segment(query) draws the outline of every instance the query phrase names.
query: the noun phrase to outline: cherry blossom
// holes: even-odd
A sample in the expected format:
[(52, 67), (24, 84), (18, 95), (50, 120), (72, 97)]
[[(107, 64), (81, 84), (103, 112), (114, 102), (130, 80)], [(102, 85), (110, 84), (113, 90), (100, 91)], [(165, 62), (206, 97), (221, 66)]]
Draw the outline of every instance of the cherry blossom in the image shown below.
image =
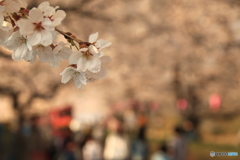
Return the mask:
[(3, 12), (5, 11), (5, 6), (1, 6), (0, 4), (0, 23), (2, 27), (4, 20)]
[(54, 47), (52, 51), (53, 55), (53, 57), (51, 61), (49, 61), (50, 66), (54, 68), (58, 66), (61, 62), (62, 59), (68, 60), (72, 52), (73, 51), (69, 48), (64, 46), (68, 45), (68, 43), (65, 43), (61, 42), (59, 43), (55, 46)]
[(91, 71), (86, 71), (86, 77), (88, 82), (93, 82), (97, 80), (102, 79), (106, 77), (108, 73), (106, 68), (105, 65), (106, 64), (110, 62), (111, 60), (109, 56), (103, 56), (100, 58), (101, 62), (101, 70), (99, 72), (95, 73), (89, 72)]
[(7, 40), (9, 36), (9, 32), (4, 29), (3, 30), (0, 26), (0, 45), (3, 45), (6, 40)]
[(74, 65), (70, 66), (64, 69), (65, 70), (61, 73), (59, 74), (62, 75), (62, 76), (61, 82), (63, 83), (67, 83), (72, 77), (74, 80), (75, 85), (78, 89), (82, 89), (84, 87), (82, 86), (87, 84), (87, 80), (84, 72), (80, 72), (76, 69)]
[[(60, 74), (62, 76), (61, 83), (67, 83), (72, 77), (77, 88), (82, 89), (88, 82), (92, 82), (107, 77), (107, 69), (105, 65), (110, 61), (110, 57), (104, 55), (103, 51), (101, 50), (111, 45), (112, 43), (102, 39), (98, 39), (98, 32), (94, 33), (89, 36), (88, 42), (78, 39), (70, 32), (65, 32), (59, 29), (62, 22), (66, 15), (65, 11), (61, 10), (57, 7), (50, 6), (50, 2), (42, 2), (37, 8), (27, 9), (27, 3), (21, 0), (0, 0), (0, 45), (12, 50), (12, 59), (15, 61), (19, 61), (23, 59), (33, 64), (39, 56), (40, 61), (47, 63), (53, 68), (59, 66), (63, 59), (69, 61), (69, 66), (64, 69)], [(66, 42), (61, 41), (57, 43), (56, 40), (59, 34), (63, 35), (66, 41)]]
[(25, 8), (27, 7), (27, 3), (21, 0), (2, 0), (1, 2), (0, 0), (0, 5), (5, 7), (4, 14), (17, 12), (21, 9), (19, 8)]
[(32, 46), (28, 43), (27, 39), (18, 32), (14, 32), (8, 39), (5, 43), (5, 45), (8, 49), (13, 50), (14, 50), (12, 54), (12, 56), (13, 60), (17, 61), (21, 60), (27, 56), (28, 56), (32, 54)]
[(27, 52), (27, 53), (24, 57), (25, 60), (31, 63), (34, 63), (36, 61), (37, 55), (36, 57), (36, 52)]
[(90, 49), (84, 48), (79, 50), (79, 51), (72, 53), (72, 54), (69, 59), (69, 63), (72, 64), (77, 64), (77, 70), (83, 72), (87, 71), (88, 70), (94, 73), (96, 73), (100, 71), (101, 62), (99, 58), (99, 55), (92, 51), (91, 53), (90, 50), (94, 50), (93, 47), (89, 46)]
[(62, 10), (57, 10), (56, 12), (56, 9), (58, 9), (58, 6), (54, 8), (55, 7), (50, 6), (50, 3), (48, 2), (43, 2), (38, 6), (38, 10), (39, 8), (43, 13), (44, 16), (49, 18), (53, 23), (53, 26), (57, 26), (61, 24), (62, 20), (66, 17), (66, 13)]
[(38, 45), (34, 47), (34, 53), (39, 56), (40, 60), (43, 62), (48, 62), (48, 63), (54, 60), (54, 56), (53, 51), (51, 47), (52, 46), (48, 46)]
[(33, 45), (41, 44), (45, 46), (52, 44), (53, 40), (53, 36), (51, 32), (55, 31), (54, 30), (54, 27), (52, 21), (48, 18), (44, 18), (43, 15), (42, 11), (36, 8), (33, 8), (33, 9), (29, 11), (29, 19), (22, 19), (17, 22), (19, 23), (17, 23), (20, 29), (20, 33), (25, 36), (27, 36), (27, 38), (30, 44)]
[(90, 35), (89, 38), (89, 42), (93, 44), (94, 44), (94, 45), (99, 51), (105, 48), (110, 46), (112, 43), (107, 41), (103, 39), (101, 39), (97, 40), (98, 36), (98, 32), (95, 33)]

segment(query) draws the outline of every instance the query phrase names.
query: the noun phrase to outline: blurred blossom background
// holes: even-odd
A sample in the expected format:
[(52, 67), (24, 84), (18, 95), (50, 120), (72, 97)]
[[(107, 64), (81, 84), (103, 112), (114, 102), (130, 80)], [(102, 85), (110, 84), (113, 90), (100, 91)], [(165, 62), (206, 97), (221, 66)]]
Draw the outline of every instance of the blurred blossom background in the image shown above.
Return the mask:
[[(32, 65), (24, 61), (14, 62), (11, 57), (11, 52), (1, 47), (0, 50), (0, 160), (109, 160), (156, 160), (156, 157), (162, 157), (166, 160), (211, 160), (210, 151), (221, 152), (240, 152), (240, 8), (240, 1), (234, 0), (134, 0), (83, 0), (73, 1), (49, 0), (51, 6), (60, 6), (67, 14), (60, 28), (75, 35), (80, 39), (87, 41), (90, 34), (98, 32), (99, 38), (104, 39), (113, 43), (110, 47), (104, 50), (105, 54), (111, 57), (112, 61), (108, 65), (108, 74), (107, 78), (87, 84), (81, 91), (77, 89), (72, 81), (66, 84), (60, 84), (61, 78), (60, 74), (68, 64), (66, 60), (57, 68), (51, 68), (48, 64), (38, 61)], [(43, 0), (27, 1), (29, 9), (38, 6)], [(218, 156), (213, 158), (218, 160), (239, 159), (239, 156), (235, 157)], [(122, 153), (117, 156), (115, 152)]]

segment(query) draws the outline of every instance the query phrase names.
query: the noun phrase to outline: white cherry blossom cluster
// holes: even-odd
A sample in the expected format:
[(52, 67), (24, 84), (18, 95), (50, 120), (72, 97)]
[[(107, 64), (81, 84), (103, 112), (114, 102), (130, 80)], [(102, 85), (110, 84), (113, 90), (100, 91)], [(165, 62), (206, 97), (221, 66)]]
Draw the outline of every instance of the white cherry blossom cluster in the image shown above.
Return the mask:
[[(102, 39), (98, 39), (98, 33), (91, 34), (89, 37), (88, 43), (78, 39), (69, 32), (63, 32), (57, 28), (66, 16), (66, 13), (62, 10), (58, 10), (59, 7), (55, 7), (50, 6), (49, 2), (42, 2), (37, 8), (27, 9), (27, 4), (21, 0), (0, 0), (0, 45), (10, 50), (13, 50), (12, 57), (13, 61), (19, 61), (23, 59), (33, 64), (39, 56), (40, 61), (48, 63), (52, 67), (58, 67), (63, 58), (64, 59), (69, 61), (69, 66), (61, 73), (62, 77), (61, 82), (66, 83), (73, 77), (75, 85), (78, 89), (82, 89), (88, 82), (92, 82), (106, 77), (107, 71), (104, 65), (110, 61), (109, 57), (104, 55), (102, 51), (105, 48), (111, 45), (111, 42)], [(63, 35), (67, 42), (57, 42), (56, 40), (58, 35)]]

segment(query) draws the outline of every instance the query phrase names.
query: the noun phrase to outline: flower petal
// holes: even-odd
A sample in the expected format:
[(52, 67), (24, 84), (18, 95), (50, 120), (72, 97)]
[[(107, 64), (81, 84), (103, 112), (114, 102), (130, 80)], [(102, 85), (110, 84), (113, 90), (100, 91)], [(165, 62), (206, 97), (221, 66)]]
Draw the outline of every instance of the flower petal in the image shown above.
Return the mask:
[(108, 73), (107, 74), (107, 69), (103, 66), (101, 66), (101, 70), (99, 72), (95, 73), (93, 73), (89, 71), (86, 72), (86, 76), (88, 80), (93, 81), (100, 79), (102, 79), (106, 77)]
[(38, 53), (39, 57), (42, 62), (49, 62), (53, 60), (53, 55), (51, 47), (48, 46), (48, 47), (41, 46), (37, 48)]
[(108, 56), (104, 56), (100, 58), (102, 64), (105, 64), (110, 62), (111, 60), (112, 59)]
[(36, 60), (36, 53), (32, 51), (28, 51), (26, 55), (24, 57), (25, 60), (31, 63), (34, 63)]
[[(0, 5), (0, 12), (4, 12), (5, 10), (5, 6)], [(3, 15), (2, 14), (2, 16), (3, 16)]]
[(88, 70), (94, 73), (96, 73), (100, 71), (101, 66), (101, 62), (99, 58), (95, 57), (94, 56), (90, 62), (89, 67), (88, 65)]
[(74, 81), (75, 85), (78, 89), (83, 89), (83, 86), (79, 78), (80, 77), (74, 77)]
[(58, 10), (53, 16), (52, 18), (54, 19), (53, 24), (55, 26), (56, 26), (60, 25), (62, 21), (66, 16), (66, 15), (65, 11), (61, 10)]
[(48, 31), (54, 31), (54, 27), (52, 22), (49, 18), (45, 18), (43, 19), (41, 24), (44, 29)]
[(90, 45), (89, 48), (89, 52), (95, 55), (99, 53), (98, 49), (94, 46), (92, 45)]
[(34, 31), (34, 26), (32, 22), (26, 19), (22, 19), (18, 21), (17, 24), (19, 28), (19, 30), (22, 36), (23, 35), (28, 35), (33, 33)]
[(61, 50), (60, 50), (59, 54), (61, 57), (62, 58), (68, 60), (71, 54), (72, 54), (72, 50), (69, 48), (65, 47)]
[(7, 38), (8, 40), (8, 35), (9, 37), (8, 33), (9, 35), (8, 31), (7, 31), (0, 29), (0, 44), (3, 45), (1, 44), (6, 45), (4, 43)]
[(43, 46), (47, 46), (51, 44), (52, 44), (53, 40), (53, 36), (52, 36), (51, 32), (45, 31), (47, 30), (43, 30), (41, 31), (41, 35), (42, 39), (41, 37), (41, 43)]
[(71, 67), (66, 67), (68, 68), (65, 68), (63, 72), (60, 73), (60, 75), (62, 75), (61, 83), (66, 83), (72, 78), (74, 71)]
[(74, 81), (75, 85), (78, 89), (82, 89), (83, 88), (83, 84), (86, 85), (87, 81), (86, 77), (84, 73), (80, 72), (77, 76), (74, 77)]
[(43, 20), (43, 16), (42, 11), (36, 8), (34, 8), (30, 10), (29, 13), (29, 18), (31, 22), (38, 23), (42, 21)]
[(42, 36), (40, 32), (36, 31), (34, 31), (33, 34), (32, 34), (28, 36), (27, 37), (28, 43), (33, 46), (39, 44), (41, 42)]
[(23, 44), (17, 48), (12, 54), (12, 57), (14, 61), (18, 61), (23, 59), (23, 58), (27, 53), (28, 49), (26, 48), (25, 44)]
[(76, 51), (78, 52), (74, 52), (70, 55), (69, 60), (69, 64), (77, 64), (79, 59), (82, 57), (82, 52)]
[(102, 39), (101, 39), (97, 40), (97, 41), (95, 45), (99, 50), (103, 49), (111, 45), (112, 43)]
[(4, 16), (1, 14), (0, 15), (0, 24), (2, 25), (4, 20)]
[(85, 75), (85, 73), (81, 72), (79, 75), (79, 79), (82, 84), (86, 85), (87, 83), (87, 79)]
[(11, 50), (15, 50), (20, 46), (15, 42), (19, 40), (17, 39), (20, 37), (22, 37), (19, 32), (15, 32), (5, 41), (4, 45), (5, 43), (5, 47)]
[(77, 70), (80, 71), (85, 72), (89, 67), (91, 65), (91, 61), (89, 61), (83, 57), (81, 57), (78, 61), (77, 66)]
[(98, 37), (98, 32), (95, 33), (90, 35), (89, 38), (89, 42), (92, 43), (96, 42), (96, 41)]
[(39, 9), (43, 12), (44, 16), (48, 17), (49, 16), (53, 15), (54, 11), (55, 13), (55, 8), (54, 8), (51, 6), (50, 6), (49, 2), (43, 2), (38, 6), (38, 10)]
[(38, 9), (40, 9), (42, 11), (47, 7), (51, 4), (50, 3), (46, 1), (44, 3), (43, 1), (40, 5), (39, 3)]
[(59, 67), (59, 65), (61, 62), (61, 57), (58, 56), (54, 56), (54, 57), (49, 63), (51, 67), (56, 68), (58, 65)]

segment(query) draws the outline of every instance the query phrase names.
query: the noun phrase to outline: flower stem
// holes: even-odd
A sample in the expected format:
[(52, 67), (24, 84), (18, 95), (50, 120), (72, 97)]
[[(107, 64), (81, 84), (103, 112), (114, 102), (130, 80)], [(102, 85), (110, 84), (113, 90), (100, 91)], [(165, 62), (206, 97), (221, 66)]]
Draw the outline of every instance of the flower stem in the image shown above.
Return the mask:
[(79, 49), (73, 40), (73, 45), (75, 46), (78, 51)]
[(68, 38), (77, 42), (78, 43), (83, 43), (83, 41), (72, 37), (73, 36), (68, 35), (67, 33), (62, 31), (57, 28), (55, 28), (56, 31)]

